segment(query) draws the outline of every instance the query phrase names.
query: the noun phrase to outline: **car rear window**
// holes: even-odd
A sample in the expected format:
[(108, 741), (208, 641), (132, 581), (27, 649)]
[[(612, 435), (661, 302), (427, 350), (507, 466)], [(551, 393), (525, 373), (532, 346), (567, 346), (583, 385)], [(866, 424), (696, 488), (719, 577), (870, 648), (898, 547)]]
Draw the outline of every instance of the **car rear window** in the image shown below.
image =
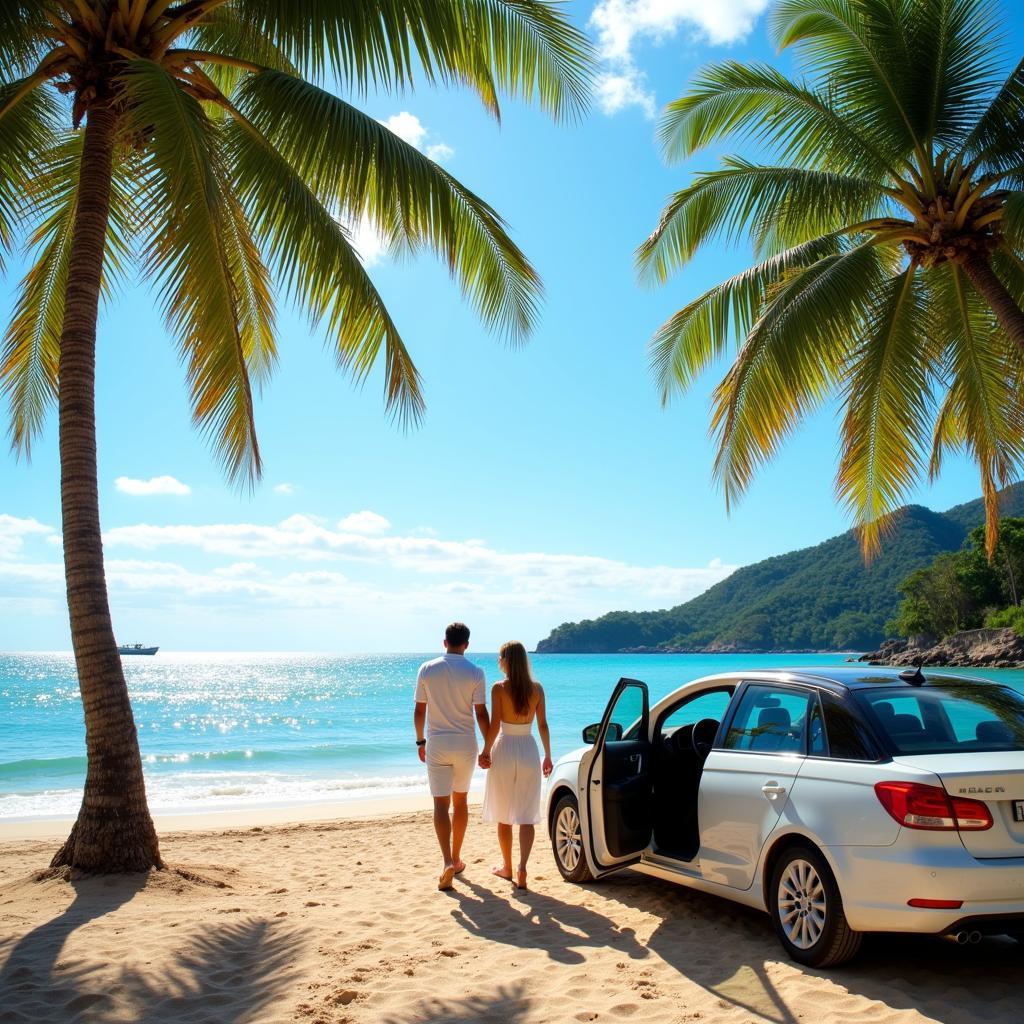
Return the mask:
[(858, 699), (865, 703), (877, 726), (896, 753), (918, 754), (978, 751), (1024, 750), (1024, 696), (1006, 687), (993, 684), (966, 683), (908, 688), (858, 691)]

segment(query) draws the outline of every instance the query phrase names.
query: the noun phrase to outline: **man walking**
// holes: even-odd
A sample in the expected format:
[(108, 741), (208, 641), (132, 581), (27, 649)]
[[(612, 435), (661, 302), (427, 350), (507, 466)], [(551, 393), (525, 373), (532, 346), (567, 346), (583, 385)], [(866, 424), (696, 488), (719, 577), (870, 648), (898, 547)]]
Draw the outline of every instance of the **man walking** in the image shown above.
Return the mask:
[(427, 764), (428, 780), (434, 806), (434, 826), (444, 861), (444, 868), (437, 885), (440, 890), (451, 890), (454, 876), (466, 868), (460, 854), (468, 822), (467, 795), (478, 752), (473, 716), (485, 738), (490, 724), (486, 705), (484, 671), (464, 657), (471, 633), (465, 624), (457, 622), (446, 627), (444, 644), (446, 655), (421, 665), (417, 677), (414, 720), (419, 758)]

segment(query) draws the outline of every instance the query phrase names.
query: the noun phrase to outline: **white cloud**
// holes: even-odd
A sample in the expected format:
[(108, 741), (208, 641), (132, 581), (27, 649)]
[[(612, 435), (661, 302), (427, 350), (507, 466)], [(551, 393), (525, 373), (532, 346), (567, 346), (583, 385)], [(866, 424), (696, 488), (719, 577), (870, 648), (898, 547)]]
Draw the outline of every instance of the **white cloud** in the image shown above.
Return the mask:
[(275, 494), (284, 495), (292, 495), (294, 492), (294, 486), (290, 483), (284, 482), (276, 485), (273, 489)]
[(145, 480), (122, 477), (115, 479), (116, 490), (134, 496), (171, 495), (187, 495), (191, 493), (190, 487), (171, 476), (164, 475)]
[(714, 45), (730, 44), (744, 38), (751, 30), (758, 16), (767, 8), (769, 0), (599, 0), (592, 13), (590, 23), (597, 31), (599, 51), (609, 69), (597, 79), (596, 91), (598, 104), (605, 113), (613, 114), (629, 106), (638, 106), (649, 118), (655, 111), (655, 97), (645, 83), (645, 75), (635, 64), (634, 44), (643, 38), (658, 44), (687, 29), (696, 37)]
[(381, 122), (392, 132), (414, 147), (421, 150), (427, 135), (427, 130), (418, 117), (406, 111), (395, 114)]
[(598, 105), (605, 114), (612, 115), (630, 106), (639, 106), (647, 118), (651, 119), (655, 116), (656, 108), (654, 93), (644, 87), (644, 75), (632, 66), (621, 68), (619, 73), (607, 72), (600, 75), (595, 84), (595, 93)]
[(364, 510), (347, 516), (338, 522), (337, 526), (339, 530), (365, 534), (377, 534), (385, 532), (390, 529), (391, 524), (388, 519), (372, 511)]
[(455, 152), (450, 146), (442, 142), (438, 142), (427, 147), (425, 151), (428, 158), (437, 163), (443, 163), (452, 158)]
[(32, 518), (20, 518), (0, 513), (0, 559), (12, 559), (21, 555), (26, 537), (35, 536), (50, 538), (56, 536), (55, 531), (49, 526), (43, 524)]
[[(502, 550), (481, 539), (448, 539), (416, 532), (395, 535), (386, 517), (366, 510), (347, 516), (334, 526), (310, 516), (292, 515), (275, 524), (233, 523), (158, 526), (142, 523), (114, 528), (105, 534), (107, 577), (117, 614), (166, 615), (171, 608), (200, 622), (213, 615), (235, 615), (240, 623), (258, 622), (266, 643), (288, 645), (291, 638), (281, 616), (316, 611), (325, 627), (337, 620), (404, 623), (403, 629), (428, 631), (424, 624), (444, 608), (457, 616), (464, 609), (501, 632), (514, 627), (542, 634), (561, 621), (600, 614), (614, 608), (655, 609), (687, 600), (729, 575), (735, 568), (716, 559), (704, 566), (639, 565), (612, 558), (558, 552)], [(64, 577), (59, 557), (46, 542), (56, 531), (37, 521), (0, 515), (0, 601), (50, 601), (54, 616), (60, 611)], [(377, 644), (395, 643), (397, 638), (380, 637)]]

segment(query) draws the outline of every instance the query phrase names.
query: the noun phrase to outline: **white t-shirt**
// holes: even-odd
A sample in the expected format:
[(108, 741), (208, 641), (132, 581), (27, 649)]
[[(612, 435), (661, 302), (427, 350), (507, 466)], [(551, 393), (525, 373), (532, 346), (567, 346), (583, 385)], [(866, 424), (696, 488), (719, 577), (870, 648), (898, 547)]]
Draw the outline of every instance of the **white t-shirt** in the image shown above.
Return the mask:
[(461, 654), (449, 654), (423, 664), (419, 669), (414, 701), (427, 704), (427, 735), (474, 735), (474, 704), (485, 704), (485, 672)]

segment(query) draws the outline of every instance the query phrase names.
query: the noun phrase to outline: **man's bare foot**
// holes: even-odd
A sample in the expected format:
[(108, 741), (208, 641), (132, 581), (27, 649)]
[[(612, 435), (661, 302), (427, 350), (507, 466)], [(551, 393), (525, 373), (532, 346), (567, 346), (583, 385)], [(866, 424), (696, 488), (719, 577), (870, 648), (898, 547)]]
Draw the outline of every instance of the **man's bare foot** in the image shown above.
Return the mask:
[(455, 870), (453, 865), (446, 866), (439, 879), (438, 886), (438, 890), (442, 891), (451, 890), (452, 886)]
[(512, 881), (513, 877), (511, 868), (506, 869), (502, 867), (495, 866), (492, 870), (492, 874), (497, 877), (505, 880)]
[(464, 861), (460, 859), (456, 859), (454, 863), (454, 874), (457, 875), (461, 874), (466, 869), (466, 865)]
[(527, 872), (525, 867), (519, 867), (516, 873), (515, 882), (516, 887), (520, 889), (527, 889)]

